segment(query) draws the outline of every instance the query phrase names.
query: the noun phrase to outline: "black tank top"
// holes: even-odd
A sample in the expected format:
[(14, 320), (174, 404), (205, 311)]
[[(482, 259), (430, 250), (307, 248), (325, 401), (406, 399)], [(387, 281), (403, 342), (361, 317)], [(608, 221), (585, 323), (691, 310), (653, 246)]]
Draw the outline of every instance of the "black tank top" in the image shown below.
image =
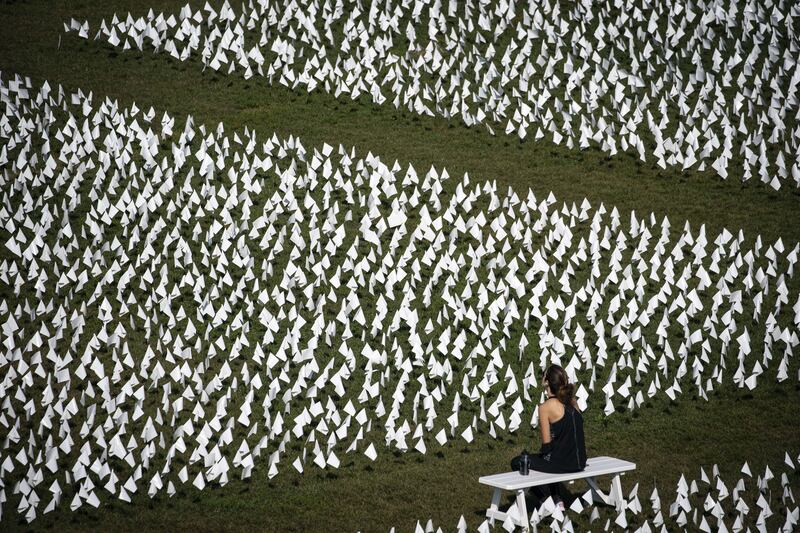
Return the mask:
[(550, 424), (550, 431), (552, 446), (548, 459), (550, 463), (566, 471), (579, 471), (584, 469), (586, 464), (586, 457), (582, 413), (571, 405), (565, 405), (564, 417), (555, 422)]

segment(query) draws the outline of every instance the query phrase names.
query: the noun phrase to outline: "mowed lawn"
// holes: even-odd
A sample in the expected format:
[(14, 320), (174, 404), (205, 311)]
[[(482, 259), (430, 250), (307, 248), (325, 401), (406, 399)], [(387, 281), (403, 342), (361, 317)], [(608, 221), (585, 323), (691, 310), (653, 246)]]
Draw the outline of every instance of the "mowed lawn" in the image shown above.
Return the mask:
[[(596, 148), (581, 152), (501, 135), (493, 137), (482, 128), (469, 129), (459, 122), (426, 118), (364, 102), (338, 101), (326, 93), (302, 94), (258, 80), (201, 71), (197, 62), (180, 63), (160, 54), (116, 51), (105, 45), (63, 34), (62, 23), (74, 17), (97, 25), (101, 18), (130, 11), (136, 16), (150, 8), (176, 13), (184, 2), (153, 1), (148, 5), (135, 2), (16, 2), (0, 4), (0, 69), (4, 76), (18, 74), (93, 93), (179, 117), (192, 114), (198, 124), (224, 122), (227, 131), (254, 128), (261, 135), (297, 135), (307, 147), (327, 143), (355, 146), (361, 155), (369, 151), (388, 161), (410, 162), (419, 170), (445, 167), (453, 177), (468, 172), (472, 180), (494, 179), (523, 193), (530, 187), (539, 198), (552, 191), (560, 201), (579, 202), (585, 197), (594, 205), (618, 206), (625, 221), (631, 209), (642, 215), (666, 216), (680, 228), (687, 219), (694, 230), (704, 223), (711, 236), (724, 227), (732, 231), (743, 230), (749, 242), (759, 235), (768, 243), (780, 237), (789, 248), (800, 239), (800, 195), (787, 187), (777, 193), (759, 183), (725, 181), (705, 173), (666, 171), (626, 153), (608, 159)], [(477, 483), (478, 476), (507, 469), (509, 459), (523, 447), (537, 448), (536, 432), (526, 422), (514, 437), (499, 441), (480, 433), (470, 446), (456, 437), (440, 452), (399, 454), (381, 450), (374, 464), (362, 456), (345, 456), (340, 469), (323, 472), (313, 469), (301, 476), (286, 463), (278, 476), (269, 482), (264, 468), (256, 469), (252, 478), (199, 492), (187, 484), (171, 499), (162, 493), (152, 500), (140, 492), (130, 505), (108, 497), (96, 511), (85, 505), (73, 514), (67, 502), (27, 527), (11, 509), (5, 507), (0, 529), (71, 530), (182, 530), (363, 531), (411, 530), (418, 518), (453, 530), (461, 514), (473, 528), (480, 523), (491, 491)], [(616, 413), (606, 419), (597, 405), (587, 415), (587, 442), (589, 455), (614, 455), (637, 462), (638, 470), (622, 479), (626, 493), (637, 483), (644, 506), (655, 483), (668, 506), (681, 473), (698, 479), (700, 465), (708, 471), (716, 463), (729, 486), (738, 481), (742, 464), (747, 460), (755, 477), (766, 465), (781, 465), (786, 450), (795, 457), (800, 450), (797, 409), (800, 392), (795, 361), (788, 381), (777, 385), (763, 380), (753, 393), (726, 386), (702, 401), (688, 391), (675, 402), (653, 400), (634, 413)]]

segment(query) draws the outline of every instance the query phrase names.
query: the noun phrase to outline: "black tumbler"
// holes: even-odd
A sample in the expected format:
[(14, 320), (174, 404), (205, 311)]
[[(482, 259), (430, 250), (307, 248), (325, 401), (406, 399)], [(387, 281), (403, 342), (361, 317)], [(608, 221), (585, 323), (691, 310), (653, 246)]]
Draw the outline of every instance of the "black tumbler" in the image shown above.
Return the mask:
[(523, 452), (520, 457), (520, 463), (519, 474), (526, 476), (529, 474), (530, 462), (530, 457), (527, 452)]

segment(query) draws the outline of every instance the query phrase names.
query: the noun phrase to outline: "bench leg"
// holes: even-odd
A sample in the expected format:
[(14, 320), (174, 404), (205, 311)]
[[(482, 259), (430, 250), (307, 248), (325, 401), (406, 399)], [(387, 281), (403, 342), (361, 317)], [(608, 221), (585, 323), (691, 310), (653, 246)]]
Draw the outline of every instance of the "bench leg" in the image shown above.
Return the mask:
[(610, 494), (611, 498), (611, 502), (615, 505), (616, 510), (619, 511), (623, 508), (624, 504), (624, 496), (622, 491), (620, 478), (619, 474), (612, 476)]
[(492, 526), (495, 520), (504, 521), (506, 517), (506, 513), (501, 512), (497, 509), (501, 499), (501, 492), (502, 492), (500, 488), (495, 488), (494, 491), (491, 504), (485, 515), (490, 519)]
[(521, 521), (520, 525), (525, 532), (529, 532), (529, 517), (527, 511), (525, 495), (524, 488), (517, 491), (516, 503), (518, 511), (520, 515)]
[(590, 488), (592, 493), (593, 501), (596, 502), (609, 503), (609, 497), (604, 494), (600, 489), (595, 480), (594, 477), (587, 477), (586, 481)]

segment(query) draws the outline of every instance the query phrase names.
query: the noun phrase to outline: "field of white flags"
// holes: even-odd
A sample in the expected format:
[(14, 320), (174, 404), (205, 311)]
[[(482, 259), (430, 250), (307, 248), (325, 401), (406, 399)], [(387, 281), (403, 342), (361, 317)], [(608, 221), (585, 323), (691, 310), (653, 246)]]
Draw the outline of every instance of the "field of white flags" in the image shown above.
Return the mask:
[[(796, 355), (800, 308), (795, 271), (799, 248), (732, 230), (709, 235), (704, 228), (636, 212), (624, 220), (613, 206), (572, 204), (450, 175), (443, 169), (416, 169), (341, 146), (305, 147), (298, 138), (258, 138), (254, 133), (176, 120), (163, 110), (122, 107), (113, 100), (5, 74), (0, 81), (0, 288), (2, 407), (0, 411), (0, 498), (3, 522), (15, 514), (31, 521), (58, 506), (97, 506), (111, 498), (127, 501), (136, 493), (173, 495), (180, 484), (201, 490), (262, 471), (271, 479), (285, 470), (336, 470), (348, 454), (433, 453), (453, 439), (469, 447), (479, 429), (498, 439), (537, 424), (538, 376), (549, 362), (559, 362), (579, 384), (579, 405), (607, 417), (685, 395), (712, 402), (715, 389), (748, 391), (775, 380), (793, 391), (800, 377)], [(697, 492), (683, 489), (669, 515), (679, 523), (699, 519), (680, 502)], [(768, 508), (732, 497), (721, 504), (757, 516), (770, 515)], [(794, 500), (788, 484), (777, 478), (769, 487), (772, 502)], [(715, 499), (743, 488), (709, 478)], [(780, 524), (797, 522), (796, 510), (780, 516)]]
[(469, 125), (483, 124), (488, 130), (579, 148), (597, 146), (610, 155), (624, 150), (664, 168), (712, 170), (717, 176), (764, 182), (774, 188), (800, 186), (799, 158), (798, 39), (793, 22), (800, 14), (800, 4), (784, 0), (693, 0), (663, 3), (635, 0), (555, 2), (405, 0), (401, 1), (305, 0), (250, 0), (237, 9), (226, 1), (219, 7), (186, 5), (178, 11), (134, 17), (128, 12), (93, 25), (72, 19), (64, 29), (125, 49), (156, 50), (181, 61), (196, 60), (205, 69), (254, 77), (300, 91), (321, 90), (339, 97), (366, 98), (379, 105), (391, 105), (420, 114), (458, 119)]

